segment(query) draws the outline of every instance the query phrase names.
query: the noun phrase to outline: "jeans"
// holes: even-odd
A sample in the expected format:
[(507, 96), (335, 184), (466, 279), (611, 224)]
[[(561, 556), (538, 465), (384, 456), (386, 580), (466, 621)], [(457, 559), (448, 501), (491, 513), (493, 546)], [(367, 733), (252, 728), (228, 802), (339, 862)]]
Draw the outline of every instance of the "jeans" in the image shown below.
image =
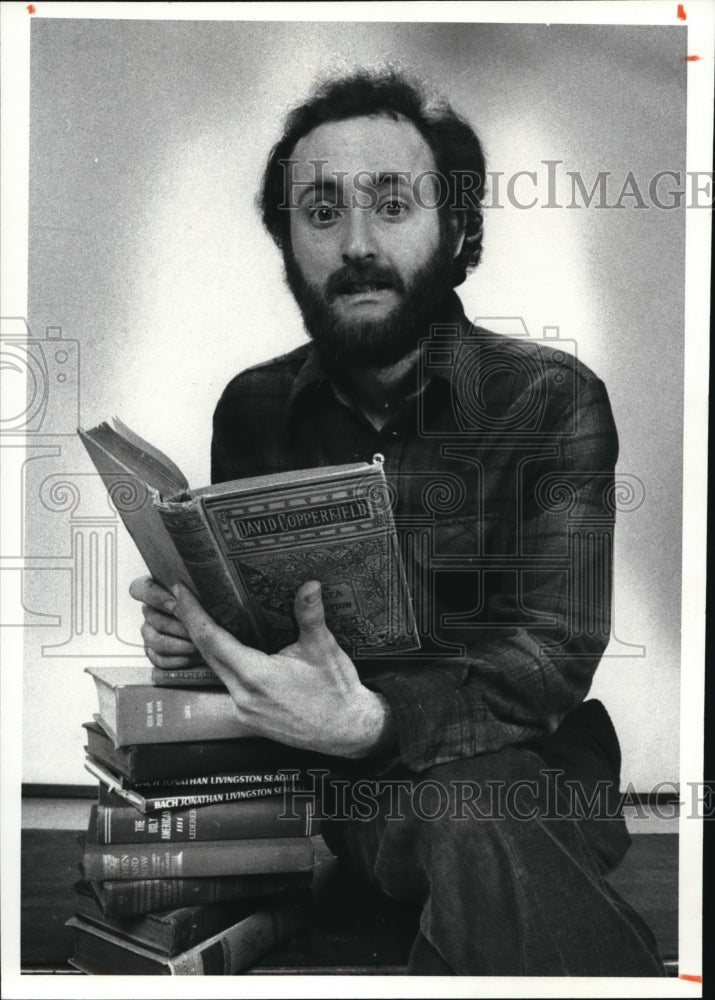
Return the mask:
[[(619, 864), (631, 843), (623, 819), (612, 806), (613, 796), (600, 800), (602, 815), (589, 815), (583, 803), (599, 789), (617, 790), (612, 764), (589, 745), (585, 754), (574, 753), (579, 728), (572, 725), (565, 741), (556, 737), (540, 746), (508, 746), (496, 752), (437, 765), (418, 775), (404, 769), (374, 785), (376, 807), (366, 807), (364, 789), (354, 779), (347, 811), (333, 811), (334, 819), (323, 826), (325, 839), (336, 854), (347, 856), (360, 873), (392, 898), (417, 901), (422, 906), (419, 931), (410, 955), (408, 973), (421, 975), (606, 976), (662, 976), (664, 972), (655, 940), (646, 923), (610, 886), (603, 876)], [(565, 794), (577, 785), (582, 797)], [(562, 766), (577, 759), (580, 768)]]

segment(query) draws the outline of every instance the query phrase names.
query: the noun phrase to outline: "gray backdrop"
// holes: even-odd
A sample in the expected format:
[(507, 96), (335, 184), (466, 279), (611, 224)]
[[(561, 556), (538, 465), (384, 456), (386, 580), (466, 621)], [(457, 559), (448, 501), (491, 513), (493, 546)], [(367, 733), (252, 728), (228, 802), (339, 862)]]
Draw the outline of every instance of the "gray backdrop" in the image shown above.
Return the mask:
[[(25, 467), (25, 605), (28, 615), (24, 684), (24, 781), (89, 783), (82, 766), (82, 723), (97, 710), (93, 685), (82, 669), (98, 662), (139, 662), (139, 609), (126, 595), (127, 584), (143, 566), (94, 481), (88, 459), (71, 433), (74, 413), (87, 427), (116, 413), (174, 458), (197, 487), (208, 481), (211, 412), (223, 385), (235, 371), (297, 345), (304, 337), (297, 311), (283, 286), (278, 255), (260, 226), (253, 203), (263, 163), (286, 109), (305, 94), (319, 70), (392, 59), (425, 73), (476, 126), (486, 146), (490, 170), (501, 173), (499, 205), (487, 210), (485, 262), (459, 291), (470, 317), (497, 317), (506, 329), (521, 317), (534, 337), (550, 326), (606, 381), (619, 429), (624, 489), (616, 536), (615, 634), (593, 689), (613, 714), (624, 750), (624, 780), (643, 790), (678, 775), (678, 753), (684, 252), (684, 211), (659, 209), (648, 198), (648, 183), (659, 170), (685, 170), (685, 28), (678, 27), (39, 20), (32, 24), (29, 323), (44, 360), (51, 393)], [(547, 160), (557, 160), (554, 203), (571, 203), (570, 171), (579, 171), (590, 190), (599, 171), (608, 171), (608, 202), (616, 202), (630, 170), (648, 205), (624, 196), (621, 208), (547, 208)], [(537, 187), (525, 176), (513, 182), (515, 199), (540, 202), (528, 210), (508, 203), (506, 182), (520, 170), (537, 172)]]

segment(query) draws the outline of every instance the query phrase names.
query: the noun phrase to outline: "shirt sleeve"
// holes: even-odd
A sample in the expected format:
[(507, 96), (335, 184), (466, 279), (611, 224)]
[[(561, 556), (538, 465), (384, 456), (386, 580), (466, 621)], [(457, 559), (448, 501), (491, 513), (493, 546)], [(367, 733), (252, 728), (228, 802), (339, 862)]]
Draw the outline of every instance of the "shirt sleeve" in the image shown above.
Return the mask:
[(498, 750), (505, 745), (531, 741), (550, 733), (586, 695), (610, 634), (615, 485), (614, 472), (618, 449), (617, 435), (605, 386), (593, 376), (582, 381), (577, 399), (553, 419), (550, 431), (556, 435), (552, 456), (532, 464), (519, 489), (520, 514), (511, 556), (518, 572), (504, 572), (488, 597), (486, 627), (464, 628), (458, 634), (466, 651), (464, 656), (422, 661), (377, 674), (367, 682), (387, 699), (396, 725), (400, 759), (416, 771), (462, 757)]

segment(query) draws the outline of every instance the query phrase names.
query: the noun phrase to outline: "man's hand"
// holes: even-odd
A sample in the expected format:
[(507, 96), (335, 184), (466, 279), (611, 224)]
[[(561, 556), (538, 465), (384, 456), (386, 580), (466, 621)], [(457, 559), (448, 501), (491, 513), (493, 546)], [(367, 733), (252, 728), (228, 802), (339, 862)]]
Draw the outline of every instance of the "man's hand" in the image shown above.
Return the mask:
[(300, 633), (297, 642), (270, 656), (243, 644), (214, 622), (191, 593), (180, 585), (172, 589), (175, 596), (145, 577), (130, 586), (131, 595), (144, 602), (145, 625), (141, 628), (150, 661), (161, 668), (187, 666), (202, 657), (225, 684), (236, 704), (241, 722), (255, 734), (297, 747), (355, 759), (387, 750), (394, 742), (391, 716), (386, 699), (363, 686), (353, 663), (326, 626), (319, 582), (304, 583), (295, 597), (294, 610)]
[(200, 664), (202, 660), (187, 631), (176, 615), (177, 603), (172, 593), (159, 584), (150, 577), (142, 577), (134, 580), (130, 586), (129, 593), (135, 599), (142, 602), (142, 610), (145, 620), (141, 630), (147, 657), (154, 666), (164, 669), (180, 669)]

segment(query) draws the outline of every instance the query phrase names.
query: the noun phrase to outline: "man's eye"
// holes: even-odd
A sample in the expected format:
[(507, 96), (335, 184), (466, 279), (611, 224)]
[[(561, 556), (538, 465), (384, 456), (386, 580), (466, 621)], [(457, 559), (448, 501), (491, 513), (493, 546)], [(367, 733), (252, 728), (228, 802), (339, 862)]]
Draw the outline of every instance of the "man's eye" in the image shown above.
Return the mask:
[(407, 206), (403, 202), (393, 199), (392, 199), (382, 204), (379, 209), (381, 213), (389, 218), (398, 218), (405, 215), (408, 211)]
[(337, 214), (334, 208), (327, 206), (316, 206), (310, 210), (310, 218), (315, 224), (322, 225), (328, 224), (335, 221), (337, 218)]

